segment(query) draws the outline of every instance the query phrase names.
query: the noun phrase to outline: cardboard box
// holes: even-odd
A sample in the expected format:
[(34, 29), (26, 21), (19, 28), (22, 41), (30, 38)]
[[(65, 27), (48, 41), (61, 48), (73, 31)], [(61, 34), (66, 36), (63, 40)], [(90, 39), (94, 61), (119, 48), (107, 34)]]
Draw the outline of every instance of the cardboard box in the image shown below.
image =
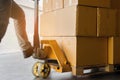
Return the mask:
[(120, 36), (120, 9), (117, 9), (117, 23), (116, 32), (117, 36)]
[(64, 8), (64, 0), (52, 0), (53, 5), (52, 3), (52, 9), (55, 10), (61, 9)]
[(117, 12), (116, 9), (100, 8), (97, 8), (97, 36), (115, 36), (116, 35), (116, 31), (117, 23), (116, 24), (117, 20), (116, 22), (117, 18), (116, 16)]
[(43, 37), (40, 39), (47, 40), (56, 40), (59, 45), (61, 48), (61, 49), (65, 54), (65, 55), (70, 63), (72, 68), (73, 68), (73, 70), (77, 68), (85, 67), (94, 66), (103, 66), (107, 64), (107, 51), (108, 47), (107, 47), (108, 45), (107, 38), (103, 38), (91, 37)]
[[(117, 13), (116, 9), (101, 8), (97, 8), (81, 6), (73, 6), (69, 7), (66, 7), (66, 8), (51, 12), (45, 14), (45, 13), (41, 15), (41, 36), (98, 36), (98, 37), (102, 36), (107, 37), (112, 36), (116, 36), (116, 29), (118, 24), (117, 23)], [(118, 30), (117, 32), (119, 32)]]
[(110, 37), (108, 40), (108, 63), (111, 64), (120, 64), (120, 37)]
[(41, 36), (96, 36), (97, 32), (96, 33), (97, 27), (96, 29), (97, 22), (96, 17), (97, 19), (97, 13), (96, 15), (97, 9), (95, 8), (90, 7), (78, 6), (73, 6), (69, 7), (62, 9), (47, 13), (42, 14), (41, 17), (40, 32)]
[(64, 7), (66, 7), (76, 5), (81, 5), (88, 6), (101, 7), (110, 7), (111, 3), (110, 4), (111, 0), (64, 0)]
[(120, 0), (111, 0), (111, 8), (115, 8), (120, 9)]
[(52, 11), (52, 4), (53, 6), (52, 0), (43, 0), (43, 12), (47, 12)]

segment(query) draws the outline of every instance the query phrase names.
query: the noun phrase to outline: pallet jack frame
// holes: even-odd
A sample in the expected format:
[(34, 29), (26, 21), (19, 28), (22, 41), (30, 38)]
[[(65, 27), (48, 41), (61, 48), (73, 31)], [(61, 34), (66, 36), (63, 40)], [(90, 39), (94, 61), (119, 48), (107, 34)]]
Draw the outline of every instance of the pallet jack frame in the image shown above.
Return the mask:
[[(72, 71), (70, 64), (67, 59), (63, 51), (61, 50), (59, 46), (55, 40), (39, 40), (38, 26), (39, 22), (38, 19), (39, 15), (38, 17), (39, 13), (38, 15), (39, 9), (39, 0), (35, 0), (35, 15), (34, 30), (34, 49), (38, 49), (44, 51), (44, 53), (48, 54), (47, 55), (46, 59), (42, 60), (42, 63), (41, 61), (37, 61), (33, 66), (32, 72), (35, 77), (39, 77), (46, 78), (49, 76), (51, 69), (52, 68), (56, 70), (58, 72), (67, 72)], [(40, 60), (42, 59), (37, 59)]]

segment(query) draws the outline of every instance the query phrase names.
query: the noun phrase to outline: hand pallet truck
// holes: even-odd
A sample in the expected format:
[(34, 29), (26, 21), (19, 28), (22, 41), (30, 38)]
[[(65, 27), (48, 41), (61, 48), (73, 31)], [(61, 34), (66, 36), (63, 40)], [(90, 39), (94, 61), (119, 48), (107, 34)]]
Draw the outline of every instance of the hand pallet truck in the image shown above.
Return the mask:
[(40, 60), (36, 62), (33, 66), (32, 72), (35, 77), (39, 77), (46, 78), (49, 76), (51, 69), (52, 68), (56, 70), (58, 72), (68, 72), (72, 70), (70, 65), (66, 57), (65, 56), (65, 55), (62, 50), (61, 50), (59, 46), (55, 40), (41, 40), (41, 41), (39, 40), (38, 25), (39, 22), (38, 21), (39, 13), (38, 15), (39, 9), (39, 0), (35, 0), (35, 20), (34, 24), (35, 22), (34, 27), (34, 49), (36, 50), (35, 53), (35, 54), (39, 54), (39, 56), (42, 52), (43, 56), (45, 54), (47, 54), (47, 57), (45, 59), (41, 58), (37, 60)]

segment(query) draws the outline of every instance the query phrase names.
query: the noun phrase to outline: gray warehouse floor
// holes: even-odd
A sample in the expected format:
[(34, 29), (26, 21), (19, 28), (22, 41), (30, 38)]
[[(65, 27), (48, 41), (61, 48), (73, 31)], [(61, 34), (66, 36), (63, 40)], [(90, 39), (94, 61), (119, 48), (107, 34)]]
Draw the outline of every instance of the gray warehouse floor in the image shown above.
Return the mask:
[(33, 64), (37, 61), (31, 57), (32, 58), (24, 59), (22, 53), (20, 52), (16, 53), (10, 53), (0, 54), (0, 80), (120, 80), (120, 73), (118, 73), (104, 74), (93, 76), (87, 76), (77, 77), (73, 77), (71, 72), (67, 73), (58, 73), (54, 71), (52, 71), (49, 77), (48, 78), (48, 79), (35, 78), (32, 74), (32, 68)]

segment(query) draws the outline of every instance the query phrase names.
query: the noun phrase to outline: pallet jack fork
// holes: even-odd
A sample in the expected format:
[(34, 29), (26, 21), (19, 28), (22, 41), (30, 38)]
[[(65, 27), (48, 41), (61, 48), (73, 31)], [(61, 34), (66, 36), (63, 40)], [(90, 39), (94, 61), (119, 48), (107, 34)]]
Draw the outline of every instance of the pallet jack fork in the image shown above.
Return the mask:
[(56, 71), (61, 72), (66, 72), (71, 71), (71, 68), (69, 63), (66, 57), (65, 56), (65, 55), (62, 50), (61, 50), (59, 46), (55, 40), (43, 40), (42, 39), (41, 44), (43, 44), (44, 48), (44, 50), (48, 55), (47, 59), (49, 60), (46, 62), (51, 63), (53, 62), (51, 61), (55, 62), (57, 62), (52, 64), (57, 64), (57, 66), (52, 65), (54, 66), (53, 67)]
[(35, 0), (35, 18), (34, 33), (34, 48), (37, 49), (44, 51), (44, 53), (48, 54), (47, 55), (46, 59), (42, 60), (42, 63), (39, 58), (38, 60), (40, 60), (40, 61), (37, 61), (33, 66), (33, 70), (32, 68), (33, 74), (36, 78), (37, 77), (47, 78), (49, 76), (51, 69), (52, 68), (56, 70), (58, 72), (68, 72), (72, 70), (70, 65), (65, 55), (55, 40), (39, 40), (38, 27), (38, 13), (39, 7), (38, 9), (39, 1), (40, 0)]

